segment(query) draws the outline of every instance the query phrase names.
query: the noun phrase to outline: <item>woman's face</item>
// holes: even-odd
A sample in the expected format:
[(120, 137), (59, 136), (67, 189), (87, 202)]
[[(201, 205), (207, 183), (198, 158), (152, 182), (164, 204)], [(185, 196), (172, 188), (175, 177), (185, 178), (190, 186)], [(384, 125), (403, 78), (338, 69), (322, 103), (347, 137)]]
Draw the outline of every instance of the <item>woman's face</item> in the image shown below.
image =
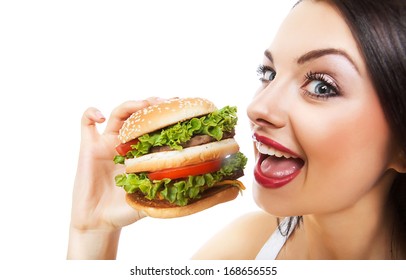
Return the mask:
[(365, 64), (350, 30), (343, 19), (334, 7), (325, 2), (304, 1), (294, 8), (283, 23), (272, 44), (265, 52), (263, 65), (258, 69), (261, 80), (261, 86), (247, 110), (252, 126), (252, 131), (255, 141), (257, 162), (255, 168), (254, 197), (258, 205), (274, 215), (287, 216), (334, 212), (346, 209), (374, 195), (376, 189), (386, 189), (395, 174), (390, 171), (395, 153), (392, 137), (377, 96), (367, 73)]

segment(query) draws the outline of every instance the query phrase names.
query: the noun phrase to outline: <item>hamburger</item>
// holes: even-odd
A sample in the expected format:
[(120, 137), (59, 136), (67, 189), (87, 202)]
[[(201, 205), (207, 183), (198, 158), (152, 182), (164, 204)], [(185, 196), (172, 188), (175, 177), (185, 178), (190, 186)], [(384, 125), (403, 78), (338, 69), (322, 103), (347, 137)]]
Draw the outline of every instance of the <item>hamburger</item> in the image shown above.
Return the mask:
[(127, 191), (126, 200), (129, 205), (138, 210), (143, 211), (149, 216), (159, 218), (171, 218), (184, 216), (196, 213), (218, 204), (235, 199), (245, 187), (238, 179), (244, 175), (243, 170), (248, 159), (239, 151), (239, 146), (234, 138), (237, 121), (237, 107), (227, 106), (219, 110), (211, 101), (201, 98), (177, 98), (147, 107), (132, 114), (124, 123), (119, 132), (118, 138), (121, 143), (116, 148), (117, 154), (114, 159), (115, 164), (125, 164), (125, 173), (115, 176), (115, 184)]

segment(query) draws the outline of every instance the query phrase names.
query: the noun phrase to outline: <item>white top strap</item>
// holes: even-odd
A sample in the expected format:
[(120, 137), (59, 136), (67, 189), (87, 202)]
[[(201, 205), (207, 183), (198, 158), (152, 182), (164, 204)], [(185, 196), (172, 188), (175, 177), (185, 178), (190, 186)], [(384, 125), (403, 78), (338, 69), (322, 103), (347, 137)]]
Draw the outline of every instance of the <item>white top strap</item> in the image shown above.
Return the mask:
[(289, 218), (284, 218), (280, 224), (281, 231), (277, 228), (261, 249), (256, 257), (256, 260), (275, 260), (277, 256), (292, 232), (295, 227), (297, 218), (293, 220), (293, 221), (290, 229), (286, 236), (284, 236), (280, 233), (286, 231), (288, 224)]

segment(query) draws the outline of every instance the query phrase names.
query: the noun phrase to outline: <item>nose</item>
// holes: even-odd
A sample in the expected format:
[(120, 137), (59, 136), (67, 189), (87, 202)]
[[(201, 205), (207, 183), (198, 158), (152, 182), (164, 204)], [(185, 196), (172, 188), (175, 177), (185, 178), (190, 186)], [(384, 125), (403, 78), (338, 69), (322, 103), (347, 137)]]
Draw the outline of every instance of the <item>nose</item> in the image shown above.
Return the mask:
[(253, 99), (247, 108), (247, 114), (252, 124), (264, 127), (281, 128), (287, 125), (289, 113), (288, 115), (290, 105), (289, 102), (289, 94), (287, 94), (287, 89), (277, 85), (274, 80), (273, 82), (257, 92)]

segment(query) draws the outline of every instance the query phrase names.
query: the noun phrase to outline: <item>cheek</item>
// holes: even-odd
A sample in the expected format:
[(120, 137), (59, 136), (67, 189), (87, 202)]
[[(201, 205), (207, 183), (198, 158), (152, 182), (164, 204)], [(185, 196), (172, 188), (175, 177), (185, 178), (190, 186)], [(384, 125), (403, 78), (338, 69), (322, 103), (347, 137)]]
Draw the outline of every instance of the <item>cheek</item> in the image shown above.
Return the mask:
[(303, 123), (297, 123), (297, 137), (307, 157), (306, 172), (306, 187), (317, 188), (318, 193), (324, 196), (327, 192), (331, 195), (335, 192), (340, 193), (337, 197), (349, 195), (355, 198), (370, 189), (379, 179), (388, 167), (390, 151), (390, 132), (386, 120), (376, 99), (369, 103), (357, 102), (342, 107), (337, 106), (332, 109), (317, 115), (308, 114), (307, 121), (312, 120), (311, 125)]

